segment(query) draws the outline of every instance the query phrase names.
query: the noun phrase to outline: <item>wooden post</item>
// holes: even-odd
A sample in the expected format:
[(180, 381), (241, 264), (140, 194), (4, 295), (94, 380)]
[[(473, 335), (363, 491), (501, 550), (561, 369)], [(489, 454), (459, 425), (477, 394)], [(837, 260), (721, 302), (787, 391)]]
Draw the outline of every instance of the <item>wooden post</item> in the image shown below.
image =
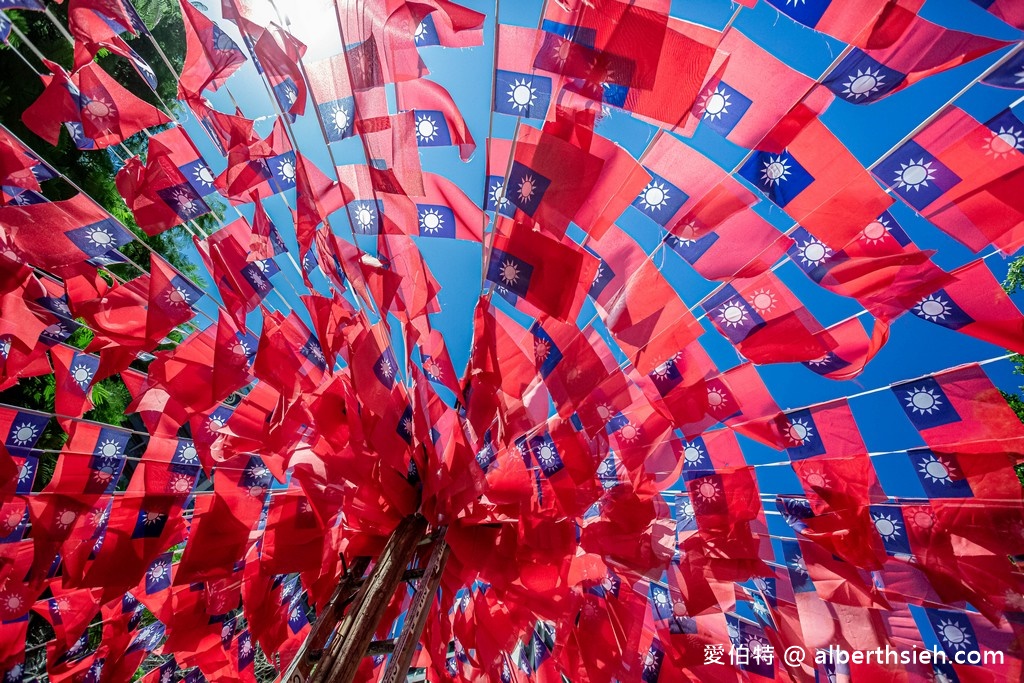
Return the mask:
[(314, 623), (309, 634), (281, 680), (290, 683), (304, 683), (308, 680), (314, 668), (323, 656), (323, 649), (330, 635), (335, 629), (342, 616), (345, 603), (351, 599), (361, 584), (364, 573), (370, 562), (370, 557), (359, 557), (341, 578), (335, 591)]
[(436, 543), (429, 560), (422, 579), (406, 615), (401, 633), (395, 645), (395, 649), (382, 678), (380, 683), (404, 683), (414, 654), (424, 628), (429, 609), (433, 601), (451, 549), (444, 539), (446, 527), (439, 529)]
[(403, 579), (403, 575), (427, 529), (427, 520), (417, 513), (404, 519), (393, 533), (372, 572), (361, 588), (352, 607), (344, 618), (319, 665), (313, 673), (311, 683), (352, 683), (361, 661), (366, 654), (378, 625), (388, 604)]

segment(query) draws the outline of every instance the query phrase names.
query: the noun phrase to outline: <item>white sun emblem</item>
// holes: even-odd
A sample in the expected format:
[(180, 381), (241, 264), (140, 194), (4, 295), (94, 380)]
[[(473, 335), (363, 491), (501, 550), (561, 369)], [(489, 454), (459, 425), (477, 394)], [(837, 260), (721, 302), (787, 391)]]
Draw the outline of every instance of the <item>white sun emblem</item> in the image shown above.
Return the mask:
[(167, 302), (176, 307), (186, 306), (190, 304), (190, 294), (187, 289), (182, 286), (174, 286), (166, 295)]
[(863, 97), (868, 98), (879, 90), (884, 84), (885, 75), (876, 68), (873, 72), (870, 67), (862, 70), (858, 69), (856, 74), (850, 74), (847, 81), (844, 85), (843, 95), (849, 99), (858, 100)]
[(728, 397), (723, 390), (713, 387), (708, 389), (707, 393), (707, 397), (709, 408), (716, 411), (722, 408), (726, 403)]
[(193, 179), (202, 186), (208, 188), (213, 186), (214, 178), (212, 171), (205, 165), (199, 165), (193, 169)]
[(788, 162), (782, 155), (777, 156), (769, 156), (768, 161), (764, 162), (761, 176), (764, 183), (769, 186), (778, 185), (786, 180), (790, 172), (790, 167)]
[(400, 425), (402, 432), (407, 435), (412, 435), (412, 421), (410, 417), (406, 417), (401, 420)]
[(516, 78), (507, 93), (508, 101), (516, 111), (525, 112), (536, 100), (536, 90), (528, 79), (522, 79)]
[(682, 455), (685, 466), (696, 467), (704, 462), (704, 453), (700, 444), (695, 442), (688, 442), (684, 444)]
[(85, 364), (77, 364), (71, 371), (72, 378), (81, 388), (85, 389), (91, 381), (93, 374), (93, 370)]
[(644, 210), (655, 212), (666, 206), (670, 197), (669, 188), (663, 183), (653, 179), (638, 196)]
[(639, 439), (641, 432), (640, 428), (631, 421), (627, 421), (619, 430), (618, 433), (619, 437), (628, 444), (632, 444)]
[(439, 232), (444, 226), (444, 222), (442, 214), (437, 209), (429, 208), (423, 211), (419, 216), (419, 222), (420, 226), (425, 233), (433, 235)]
[(11, 347), (11, 343), (10, 339), (5, 338), (0, 341), (0, 356), (3, 356), (4, 358), (8, 358), (10, 353)]
[(159, 523), (167, 516), (163, 513), (151, 511), (146, 511), (142, 519), (144, 526), (151, 526)]
[(344, 133), (349, 127), (351, 120), (348, 110), (337, 103), (329, 113), (329, 119), (335, 130), (339, 134)]
[(900, 537), (900, 533), (901, 527), (900, 523), (889, 515), (884, 513), (871, 516), (876, 530), (884, 540), (891, 541)]
[(929, 187), (929, 180), (934, 180), (934, 176), (935, 170), (931, 161), (925, 162), (924, 157), (915, 162), (912, 158), (908, 163), (901, 163), (900, 168), (896, 173), (894, 181), (898, 189), (907, 188), (917, 191), (922, 187)]
[(492, 204), (503, 210), (508, 205), (509, 201), (504, 192), (504, 183), (501, 181), (496, 181), (489, 189), (489, 198)]
[(295, 89), (289, 85), (286, 85), (283, 89), (283, 94), (284, 98), (289, 106), (295, 103), (297, 99), (297, 93)]
[(21, 595), (11, 592), (6, 592), (0, 596), (0, 604), (10, 615), (19, 612), (23, 604), (23, 599)]
[(188, 463), (195, 461), (198, 456), (196, 449), (193, 442), (186, 442), (180, 454), (180, 459)]
[(436, 122), (428, 115), (424, 114), (416, 117), (416, 136), (419, 141), (427, 143), (432, 142), (438, 137), (438, 131)]
[(114, 242), (114, 235), (104, 227), (98, 227), (91, 230), (87, 233), (87, 239), (92, 246), (100, 248), (110, 248)]
[(885, 241), (889, 235), (891, 228), (887, 219), (880, 217), (865, 227), (860, 236), (861, 239), (870, 244), (877, 244)]
[(551, 350), (551, 345), (546, 340), (538, 338), (534, 343), (534, 352), (535, 358), (538, 363), (543, 363), (547, 358)]
[(19, 469), (18, 480), (19, 483), (23, 483), (27, 482), (32, 475), (33, 471), (32, 463), (26, 461), (22, 463)]
[(1015, 129), (1013, 126), (1008, 127), (1000, 126), (999, 131), (991, 131), (991, 136), (985, 146), (985, 154), (993, 156), (998, 159), (1006, 157), (1015, 152), (1024, 149), (1024, 131)]
[(391, 362), (389, 358), (383, 358), (380, 363), (380, 372), (384, 377), (388, 378), (392, 377), (394, 373), (394, 369)]
[(702, 118), (714, 121), (719, 119), (728, 114), (730, 103), (731, 95), (720, 86), (718, 86), (712, 91), (706, 94), (700, 105), (703, 111)]
[(760, 313), (770, 312), (775, 306), (777, 302), (775, 295), (767, 287), (754, 292), (749, 299), (752, 306)]
[(546, 442), (538, 449), (537, 458), (544, 467), (551, 467), (555, 465), (557, 461), (557, 456), (552, 443)]
[(189, 192), (182, 189), (174, 191), (171, 195), (171, 199), (175, 204), (179, 213), (188, 216), (194, 216), (198, 214), (200, 209), (198, 202), (194, 196)]
[(938, 628), (939, 636), (946, 645), (959, 650), (965, 650), (970, 644), (970, 634), (966, 632), (964, 628), (953, 619), (942, 619), (939, 623)]
[(503, 283), (507, 285), (513, 285), (519, 280), (519, 271), (517, 265), (511, 260), (507, 260), (501, 265), (500, 277)]
[(16, 445), (23, 446), (36, 439), (39, 433), (37, 426), (31, 423), (25, 422), (15, 428), (11, 436)]
[(153, 582), (158, 582), (164, 579), (169, 572), (170, 568), (168, 564), (164, 562), (158, 562), (151, 566), (147, 573), (149, 579)]
[(824, 470), (812, 468), (804, 471), (802, 475), (806, 484), (813, 489), (821, 489), (831, 487), (831, 480), (825, 475)]
[(931, 414), (940, 410), (943, 403), (933, 389), (929, 388), (919, 387), (906, 392), (905, 397), (907, 407), (911, 408), (912, 412), (920, 414)]
[(287, 181), (293, 181), (296, 176), (296, 172), (294, 164), (290, 159), (284, 159), (280, 161), (277, 171), (280, 177)]
[(59, 339), (63, 337), (67, 331), (63, 323), (57, 322), (48, 326), (43, 330), (43, 334), (52, 338)]
[(376, 219), (376, 214), (373, 208), (368, 203), (361, 203), (357, 205), (355, 212), (355, 219), (360, 229), (364, 232), (369, 232)]
[(417, 26), (414, 31), (414, 40), (418, 43), (422, 41), (426, 35), (427, 31), (427, 28), (424, 21), (421, 21)]
[(675, 357), (666, 360), (656, 366), (653, 372), (654, 379), (663, 381), (668, 379), (675, 368)]
[(798, 253), (802, 263), (808, 266), (817, 266), (829, 258), (832, 254), (832, 250), (822, 242), (814, 237), (810, 237), (809, 239), (801, 243), (798, 248)]
[(82, 108), (82, 112), (97, 126), (105, 123), (107, 119), (112, 117), (117, 113), (112, 103), (108, 102), (101, 98), (91, 100)]
[(74, 523), (78, 516), (77, 512), (67, 509), (63, 509), (57, 516), (56, 523), (59, 529), (67, 529)]
[(719, 309), (719, 318), (722, 323), (729, 327), (736, 327), (741, 325), (749, 320), (745, 307), (738, 300), (730, 300)]
[(790, 563), (793, 569), (797, 571), (801, 575), (805, 576), (808, 574), (803, 556), (798, 554)]
[(654, 594), (654, 600), (657, 606), (661, 608), (667, 607), (671, 604), (668, 595), (663, 591), (659, 591)]
[(952, 466), (947, 460), (929, 453), (919, 464), (920, 471), (929, 482), (945, 485), (951, 482)]
[(786, 435), (792, 444), (799, 446), (803, 445), (813, 438), (813, 428), (808, 422), (801, 418), (796, 418), (790, 422), (790, 424), (786, 431)]
[(431, 358), (423, 363), (423, 368), (428, 377), (429, 378), (436, 381), (440, 379), (442, 375), (442, 370), (439, 364)]
[(720, 490), (716, 484), (711, 479), (706, 479), (696, 486), (695, 494), (704, 502), (712, 502), (717, 500)]
[(97, 454), (106, 459), (118, 457), (122, 454), (120, 445), (115, 439), (106, 439), (99, 447)]
[(679, 515), (686, 520), (692, 520), (695, 516), (695, 511), (692, 504), (689, 500), (686, 500), (679, 510)]
[(937, 294), (931, 294), (920, 301), (914, 308), (915, 314), (925, 319), (933, 322), (937, 322), (945, 319), (947, 315), (952, 314), (952, 309), (947, 301)]
[(532, 174), (526, 174), (521, 180), (517, 189), (520, 201), (527, 202), (531, 200), (536, 190), (536, 181)]
[(168, 488), (169, 492), (179, 495), (190, 493), (192, 486), (192, 479), (187, 475), (178, 473), (168, 482)]
[(252, 653), (252, 645), (250, 640), (246, 639), (241, 643), (240, 648), (240, 653), (246, 657)]

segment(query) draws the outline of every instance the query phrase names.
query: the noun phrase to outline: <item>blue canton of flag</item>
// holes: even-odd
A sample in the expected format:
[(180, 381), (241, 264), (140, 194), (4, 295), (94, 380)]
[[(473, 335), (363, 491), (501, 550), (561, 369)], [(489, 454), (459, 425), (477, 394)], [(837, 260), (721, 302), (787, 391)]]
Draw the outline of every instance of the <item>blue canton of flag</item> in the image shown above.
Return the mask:
[(910, 140), (889, 155), (873, 170), (873, 174), (889, 187), (910, 206), (921, 211), (936, 200), (961, 181), (959, 177), (915, 141)]
[(682, 381), (683, 377), (676, 364), (675, 358), (669, 358), (657, 366), (648, 375), (652, 380), (659, 393), (663, 397), (667, 395)]
[(653, 616), (656, 620), (663, 621), (672, 618), (673, 614), (672, 602), (667, 588), (655, 583), (650, 583), (649, 598)]
[(682, 238), (672, 234), (667, 234), (664, 238), (664, 243), (674, 252), (691, 265), (696, 264), (703, 255), (718, 241), (719, 237), (718, 233), (710, 232), (697, 239), (690, 239)]
[(427, 14), (416, 28), (414, 32), (414, 40), (416, 45), (421, 47), (426, 46), (439, 46), (440, 42), (431, 13)]
[(652, 178), (647, 185), (632, 202), (632, 206), (646, 215), (663, 227), (667, 226), (670, 221), (688, 199), (688, 195), (666, 179), (650, 170), (645, 168)]
[(940, 289), (925, 297), (911, 309), (914, 315), (928, 321), (953, 330), (958, 330), (976, 321), (964, 311), (947, 293), (944, 289)]
[(71, 373), (71, 379), (80, 387), (83, 392), (87, 392), (91, 385), (99, 366), (100, 357), (76, 351), (74, 353), (70, 369)]
[(676, 533), (678, 534), (683, 532), (696, 531), (697, 527), (694, 508), (691, 500), (689, 494), (677, 494), (676, 499), (675, 511), (676, 517)]
[(790, 260), (800, 268), (813, 282), (819, 283), (827, 273), (835, 264), (833, 250), (816, 237), (802, 227), (797, 227), (790, 235), (794, 243), (787, 251)]
[(832, 351), (828, 351), (825, 355), (818, 359), (802, 362), (803, 365), (817, 374), (824, 376), (842, 369), (852, 364), (841, 358)]
[(487, 177), (487, 189), (484, 209), (487, 211), (497, 211), (501, 214), (510, 217), (514, 215), (515, 207), (509, 200), (506, 195), (504, 189), (505, 185), (503, 176), (492, 175)]
[(542, 378), (546, 378), (554, 369), (563, 358), (563, 355), (552, 339), (536, 321), (529, 329), (534, 338), (534, 354), (536, 361), (540, 364), (538, 368)]
[(545, 32), (557, 35), (588, 48), (593, 48), (596, 40), (596, 29), (591, 27), (580, 26), (558, 22), (549, 19), (545, 19), (542, 23), (541, 28)]
[(532, 169), (516, 161), (513, 161), (508, 185), (510, 191), (507, 195), (510, 201), (523, 212), (532, 217), (552, 181)]
[(981, 82), (987, 85), (1004, 88), (1013, 89), (1024, 89), (1024, 51), (1017, 53), (1001, 66), (984, 78)]
[(407, 444), (411, 445), (413, 436), (413, 410), (408, 404), (397, 420), (396, 432)]
[(813, 512), (808, 499), (804, 498), (789, 496), (777, 496), (776, 503), (776, 507), (782, 515), (785, 522), (795, 531), (799, 533), (808, 528), (805, 520), (814, 516)]
[(282, 154), (269, 158), (267, 162), (272, 174), (270, 178), (271, 185), (274, 193), (278, 193), (295, 188), (296, 180), (295, 155), (294, 151), (289, 151)]
[(786, 423), (782, 425), (783, 429), (783, 435), (786, 440), (787, 446), (786, 450), (791, 460), (796, 461), (819, 455), (825, 454), (826, 450), (820, 434), (819, 426), (815, 424), (810, 410), (805, 409), (787, 413), (785, 417)]
[(210, 209), (190, 183), (185, 182), (158, 190), (157, 194), (165, 204), (173, 210), (182, 219), (187, 221), (210, 212)]
[(110, 428), (102, 427), (96, 441), (88, 467), (93, 471), (88, 487), (89, 491), (109, 493), (113, 491), (125, 462), (126, 447), (130, 437), (130, 433)]
[(955, 454), (949, 453), (935, 453), (926, 448), (907, 450), (908, 457), (917, 475), (926, 494), (930, 498), (962, 498), (974, 496), (972, 490), (956, 460)]
[(337, 142), (352, 136), (354, 129), (354, 96), (349, 96), (317, 105), (320, 116), (324, 127), (328, 142)]
[(192, 188), (199, 196), (205, 197), (217, 191), (214, 185), (215, 177), (212, 171), (201, 157), (178, 168)]
[[(23, 458), (19, 467), (15, 493), (19, 494), (28, 493), (32, 491), (36, 473), (38, 470), (39, 457), (36, 455), (27, 452), (23, 455), (17, 457)], [(14, 455), (15, 451), (8, 449)]]
[(159, 621), (154, 621), (137, 632), (133, 638), (126, 651), (129, 653), (143, 650), (149, 653), (158, 646), (165, 633), (165, 627), (163, 623)]
[(426, 204), (416, 204), (418, 219), (418, 228), (420, 237), (433, 237), (454, 239), (456, 235), (456, 220), (452, 209), (446, 205)]
[(517, 296), (522, 297), (526, 295), (534, 267), (523, 260), (494, 247), (488, 265), (487, 280), (498, 286), (499, 291), (506, 289)]
[(937, 381), (931, 377), (895, 385), (891, 389), (913, 425), (920, 431), (960, 421), (960, 417)]
[(977, 651), (980, 646), (974, 629), (964, 612), (932, 608), (924, 608), (928, 621), (941, 647), (948, 657), (953, 658), (959, 652), (970, 652)]
[(628, 86), (612, 83), (601, 83), (604, 104), (622, 108), (625, 104), (628, 96), (629, 90)]
[(780, 541), (782, 547), (784, 560), (795, 593), (810, 592), (816, 590), (807, 570), (799, 543), (795, 540), (784, 539)]
[(777, 154), (766, 152), (755, 152), (741, 168), (738, 174), (746, 179), (778, 206), (783, 208), (815, 180), (797, 161), (787, 150)]
[(321, 370), (326, 370), (326, 358), (319, 341), (311, 334), (307, 341), (300, 350), (301, 354)]
[(238, 669), (241, 670), (253, 664), (255, 654), (255, 650), (252, 644), (250, 632), (247, 630), (239, 634), (237, 639), (238, 655)]
[(166, 552), (157, 556), (150, 566), (146, 573), (145, 582), (145, 590), (148, 596), (166, 589), (170, 587), (171, 583), (172, 552)]
[(854, 48), (829, 75), (822, 83), (838, 96), (853, 104), (867, 104), (882, 98), (902, 84), (906, 78), (904, 74), (877, 61), (858, 48)]
[(418, 146), (423, 147), (448, 146), (452, 145), (451, 134), (446, 119), (441, 111), (415, 109), (414, 113), (416, 142)]
[(685, 482), (697, 477), (713, 473), (714, 469), (708, 457), (707, 445), (702, 437), (698, 436), (689, 441), (684, 440), (679, 442), (679, 455), (684, 465), (682, 473)]
[(726, 138), (741, 120), (752, 104), (752, 100), (721, 80), (713, 89), (708, 89), (699, 103), (701, 123)]
[(7, 44), (11, 32), (12, 24), (5, 14), (0, 11), (0, 41)]
[[(65, 122), (65, 127), (69, 134), (77, 149), (85, 151), (96, 149), (95, 142), (92, 138), (87, 137), (84, 132), (84, 129), (81, 123), (72, 121), (73, 122)], [(83, 102), (83, 106), (87, 103)]]
[(283, 81), (273, 86), (272, 89), (276, 98), (282, 109), (293, 123), (296, 116), (288, 111), (295, 103), (298, 95), (298, 91), (295, 82), (289, 77), (285, 77)]
[(65, 233), (66, 237), (70, 240), (85, 254), (90, 257), (101, 256), (132, 241), (135, 237), (116, 221), (112, 219), (105, 219), (98, 222), (70, 230)]
[[(49, 200), (39, 193), (32, 190), (27, 190), (18, 187), (3, 185), (0, 189), (11, 198), (8, 203), (12, 205), (22, 206), (39, 204), (48, 202)], [(2, 18), (0, 18), (0, 33), (2, 33)]]
[(608, 455), (602, 460), (597, 469), (596, 474), (598, 480), (604, 490), (612, 489), (620, 484), (617, 473), (617, 466), (615, 457), (613, 453), (609, 451)]
[(555, 445), (550, 435), (546, 435), (530, 438), (530, 449), (542, 472), (546, 476), (550, 477), (560, 471), (564, 466), (563, 462)]
[(491, 465), (495, 462), (496, 456), (492, 441), (492, 436), (490, 430), (485, 432), (483, 440), (484, 444), (477, 453), (475, 458), (478, 465), (485, 473)]
[[(8, 529), (6, 536), (0, 536), (0, 545), (15, 543), (21, 541), (24, 537), (27, 527), (29, 519), (29, 514), (27, 508), (21, 515), (21, 519), (12, 526), (10, 526), (12, 520), (9, 518), (4, 521), (3, 528)], [(17, 492), (22, 494), (22, 491)]]
[(769, 4), (792, 19), (810, 28), (814, 28), (830, 5), (833, 0), (801, 0), (797, 2), (793, 0), (766, 0)]
[(1020, 155), (1024, 149), (1024, 122), (1013, 108), (1007, 108), (988, 120), (985, 124), (993, 136), (989, 150), (997, 158), (1013, 154), (1015, 158), (1020, 159)]
[(494, 112), (520, 117), (542, 119), (546, 116), (552, 93), (552, 79), (548, 77), (498, 69), (495, 74), (495, 85), (493, 106)]
[(395, 379), (398, 366), (394, 354), (390, 348), (386, 348), (373, 366), (373, 371), (378, 380), (389, 390), (395, 386)]
[(644, 657), (642, 664), (641, 679), (642, 683), (657, 683), (659, 678), (662, 665), (665, 656), (659, 640), (655, 638)]
[(317, 258), (313, 250), (309, 250), (302, 258), (302, 267), (305, 274), (310, 274), (318, 268), (318, 263)]
[(380, 217), (384, 212), (383, 201), (379, 200), (360, 200), (349, 203), (346, 207), (351, 222), (355, 230), (361, 234), (380, 234)]
[(901, 507), (897, 505), (871, 505), (868, 510), (875, 528), (882, 540), (887, 553), (892, 556), (901, 555), (911, 555), (912, 553), (906, 531), (906, 526)]
[(742, 342), (752, 333), (764, 325), (765, 321), (739, 294), (732, 285), (726, 285), (702, 304), (702, 308), (713, 321), (718, 329), (734, 344)]
[(599, 298), (604, 289), (611, 281), (615, 277), (615, 273), (605, 260), (599, 258), (599, 265), (593, 281), (588, 291), (589, 296), (594, 299)]
[(16, 9), (38, 11), (44, 11), (44, 5), (38, 0), (0, 0), (0, 9)]

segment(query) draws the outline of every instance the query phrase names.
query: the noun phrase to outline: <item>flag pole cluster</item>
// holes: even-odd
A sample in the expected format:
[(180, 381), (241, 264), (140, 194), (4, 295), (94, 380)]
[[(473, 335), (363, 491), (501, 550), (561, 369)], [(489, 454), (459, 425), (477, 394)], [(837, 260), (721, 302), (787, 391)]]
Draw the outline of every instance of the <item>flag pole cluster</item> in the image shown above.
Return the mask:
[[(1024, 351), (1024, 316), (988, 263), (1024, 248), (1024, 109), (1008, 101), (1024, 89), (1024, 46), (920, 17), (923, 0), (741, 0), (721, 30), (672, 16), (669, 0), (546, 0), (532, 29), (444, 0), (318, 1), (316, 27), (274, 0), (222, 0), (219, 11), (181, 0), (163, 21), (181, 21), (183, 61), (178, 71), (129, 0), (68, 0), (66, 23), (37, 0), (0, 0), (0, 40), (37, 75), (32, 105), (0, 126), (0, 669), (3, 682), (268, 681), (285, 672), (356, 558), (377, 556), (404, 519), (419, 513), (451, 550), (412, 663), (429, 681), (901, 681), (1011, 681), (1024, 677), (1024, 425), (987, 369)], [(911, 102), (933, 76), (967, 63), (976, 76), (945, 104), (922, 112), (913, 130), (893, 128), (893, 149), (866, 164), (830, 126), (832, 111), (856, 119), (881, 100)], [(117, 206), (80, 188), (46, 157), (64, 139), (83, 154), (116, 159)], [(806, 76), (773, 51), (758, 23), (844, 46), (820, 76)], [(911, 379), (894, 348), (911, 335), (980, 355)], [(69, 42), (66, 55), (43, 55), (6, 12), (41, 12)], [(978, 16), (1024, 31), (1024, 13), (1014, 0), (976, 1)], [(489, 58), (491, 98), (470, 100), (463, 75), (439, 75)], [(177, 241), (204, 276), (193, 280), (137, 235)], [(829, 398), (784, 408), (784, 383), (821, 385)], [(376, 637), (385, 639), (413, 603), (403, 590), (391, 598)], [(457, 317), (442, 301), (442, 281), (474, 289), (471, 305)], [(114, 386), (130, 397), (119, 423), (94, 420)], [(914, 659), (843, 660), (834, 653), (890, 648)], [(974, 88), (1004, 102), (984, 113), (959, 97)], [(362, 660), (356, 681), (383, 677), (386, 655)], [(147, 89), (113, 78), (108, 65), (125, 59)], [(146, 40), (172, 72), (159, 76), (136, 51)], [(22, 389), (37, 377), (53, 389), (32, 403)], [(163, 76), (173, 80), (174, 108), (157, 94)], [(481, 271), (451, 274), (466, 252)], [(728, 168), (708, 151), (740, 149)], [(839, 321), (826, 302), (857, 312)]]

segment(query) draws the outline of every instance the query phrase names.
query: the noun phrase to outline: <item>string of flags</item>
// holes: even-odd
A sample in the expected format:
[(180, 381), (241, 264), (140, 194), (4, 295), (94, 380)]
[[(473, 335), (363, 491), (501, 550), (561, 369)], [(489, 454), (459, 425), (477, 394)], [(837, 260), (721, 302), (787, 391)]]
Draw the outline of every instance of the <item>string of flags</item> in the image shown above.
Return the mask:
[[(162, 44), (130, 0), (70, 0), (58, 10), (38, 0), (0, 0), (0, 55), (27, 77), (33, 103), (0, 126), (0, 666), (3, 682), (273, 681), (288, 668), (355, 557), (376, 556), (403, 519), (421, 513), (452, 549), (411, 665), (430, 681), (1004, 681), (1024, 676), (1024, 427), (996, 369), (1024, 353), (1024, 317), (997, 264), (1024, 247), (1024, 10), (1014, 0), (964, 0), (964, 23), (946, 26), (923, 0), (721, 0), (721, 21), (676, 17), (668, 0), (550, 0), (514, 8), (443, 0), (318, 1), (316, 12), (263, 0), (222, 0), (218, 9), (181, 0), (161, 19), (181, 27), (182, 45)], [(915, 120), (892, 119), (890, 148), (862, 154), (840, 117), (863, 121), (897, 101), (919, 110)], [(116, 205), (49, 158), (68, 142), (78, 156), (111, 162)], [(830, 48), (827, 68), (798, 68), (775, 34)], [(385, 639), (413, 603), (411, 591), (391, 597), (378, 637)], [(26, 16), (67, 42), (61, 55), (41, 52)], [(387, 657), (364, 658), (356, 680), (379, 680)], [(123, 414), (101, 420), (113, 387), (125, 396)], [(910, 369), (962, 346), (969, 359)], [(793, 387), (807, 384), (826, 395), (793, 401)], [(918, 334), (913, 364), (898, 354)], [(895, 660), (842, 655), (894, 651)], [(452, 288), (472, 294), (461, 311)], [(961, 73), (955, 90), (933, 85)], [(987, 111), (966, 96), (985, 92)]]

